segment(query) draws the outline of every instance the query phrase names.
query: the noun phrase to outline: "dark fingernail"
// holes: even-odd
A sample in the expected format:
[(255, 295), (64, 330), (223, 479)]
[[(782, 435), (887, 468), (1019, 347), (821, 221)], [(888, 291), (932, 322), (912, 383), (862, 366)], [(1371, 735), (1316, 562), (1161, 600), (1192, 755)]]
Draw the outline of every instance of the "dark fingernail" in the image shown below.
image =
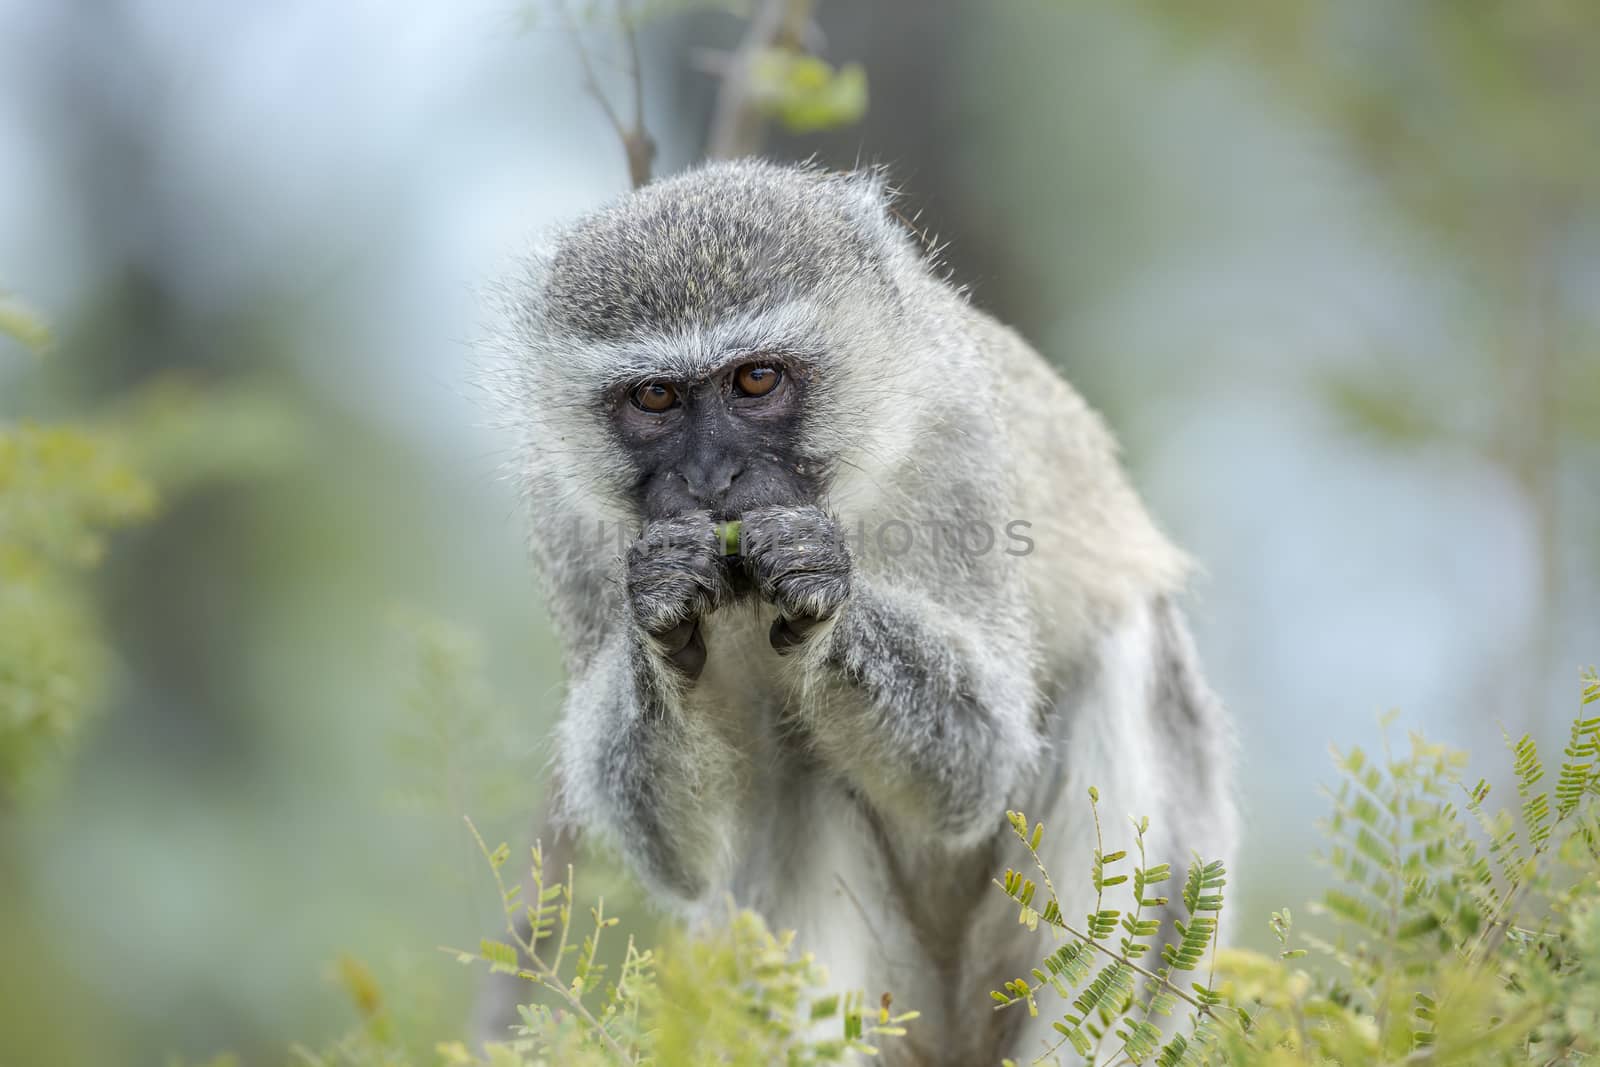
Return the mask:
[(670, 629), (655, 635), (664, 650), (669, 656), (675, 654), (684, 648), (695, 634), (699, 620), (691, 619), (680, 623)]
[(820, 621), (813, 619), (791, 619), (781, 616), (773, 622), (769, 635), (771, 646), (780, 654), (787, 654), (803, 642), (806, 635)]
[(677, 652), (670, 654), (667, 658), (678, 670), (691, 680), (697, 679), (703, 671), (707, 658), (707, 652), (704, 640), (697, 625), (691, 624), (690, 634), (686, 642)]

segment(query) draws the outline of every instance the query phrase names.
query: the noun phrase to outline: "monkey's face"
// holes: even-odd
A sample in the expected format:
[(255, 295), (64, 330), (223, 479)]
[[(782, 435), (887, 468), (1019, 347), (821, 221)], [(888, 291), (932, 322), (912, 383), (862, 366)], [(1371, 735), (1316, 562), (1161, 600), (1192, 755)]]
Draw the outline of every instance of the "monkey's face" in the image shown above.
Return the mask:
[(654, 378), (625, 385), (611, 400), (612, 425), (630, 459), (635, 477), (631, 490), (642, 518), (650, 522), (704, 509), (718, 520), (730, 520), (757, 506), (816, 504), (822, 487), (823, 464), (803, 453), (803, 425), (808, 378), (803, 361), (778, 355), (745, 353), (731, 357), (718, 369), (698, 380), (686, 381)]

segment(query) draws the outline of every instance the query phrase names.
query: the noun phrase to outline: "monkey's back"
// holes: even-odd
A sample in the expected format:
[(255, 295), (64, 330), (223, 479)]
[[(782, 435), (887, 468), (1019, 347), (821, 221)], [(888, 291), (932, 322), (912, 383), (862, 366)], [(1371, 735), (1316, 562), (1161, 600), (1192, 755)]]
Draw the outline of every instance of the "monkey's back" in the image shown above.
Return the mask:
[(1076, 630), (1081, 623), (1105, 619), (1105, 612), (1155, 593), (1170, 593), (1180, 589), (1189, 570), (1189, 559), (1161, 532), (1128, 480), (1119, 460), (1119, 448), (1104, 422), (1073, 387), (1021, 336), (979, 311), (974, 311), (974, 333), (978, 344), (994, 366), (1014, 458), (1020, 516), (1034, 523), (1035, 550), (1050, 555), (1060, 568), (1031, 568), (1030, 578), (1042, 579), (1035, 591), (1035, 605), (1054, 613), (1058, 622)]

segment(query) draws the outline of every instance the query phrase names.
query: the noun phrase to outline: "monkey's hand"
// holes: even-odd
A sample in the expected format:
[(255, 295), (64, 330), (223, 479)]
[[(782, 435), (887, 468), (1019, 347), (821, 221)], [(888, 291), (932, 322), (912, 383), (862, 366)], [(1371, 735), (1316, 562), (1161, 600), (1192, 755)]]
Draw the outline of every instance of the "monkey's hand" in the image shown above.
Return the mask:
[(740, 549), (761, 596), (780, 609), (769, 635), (773, 648), (783, 654), (798, 646), (815, 627), (833, 617), (848, 597), (851, 589), (852, 561), (840, 524), (816, 506), (775, 506), (755, 509), (741, 516)]
[(690, 679), (698, 678), (706, 662), (706, 647), (700, 631), (700, 619), (729, 597), (729, 578), (710, 516), (703, 511), (651, 523), (627, 552), (625, 580), (627, 603), (633, 620), (646, 633), (663, 658)]

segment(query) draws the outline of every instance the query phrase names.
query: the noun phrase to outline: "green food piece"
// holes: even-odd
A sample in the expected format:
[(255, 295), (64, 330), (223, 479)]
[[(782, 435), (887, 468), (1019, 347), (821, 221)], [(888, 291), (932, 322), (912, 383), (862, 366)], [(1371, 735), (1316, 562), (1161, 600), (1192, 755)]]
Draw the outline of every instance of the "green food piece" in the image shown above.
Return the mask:
[(737, 556), (740, 552), (740, 537), (741, 523), (738, 519), (717, 524), (714, 528), (724, 556)]

